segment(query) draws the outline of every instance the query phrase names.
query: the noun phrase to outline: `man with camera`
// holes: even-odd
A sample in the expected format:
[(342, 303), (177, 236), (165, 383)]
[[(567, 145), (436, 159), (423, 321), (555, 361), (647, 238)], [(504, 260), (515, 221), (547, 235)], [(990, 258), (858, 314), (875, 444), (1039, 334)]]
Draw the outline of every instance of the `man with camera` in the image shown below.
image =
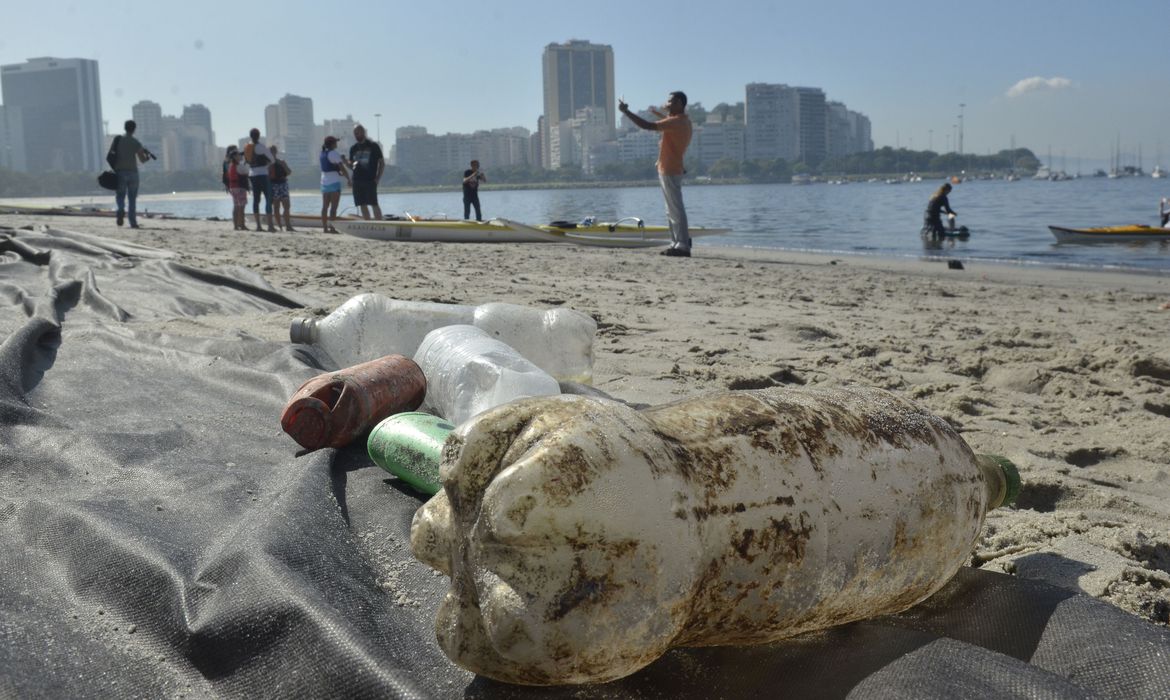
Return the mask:
[(149, 159), (156, 159), (153, 153), (144, 148), (133, 135), (136, 130), (136, 122), (128, 119), (124, 124), (125, 133), (115, 138), (106, 157), (108, 163), (117, 176), (116, 200), (117, 214), (117, 225), (122, 227), (125, 217), (125, 207), (127, 196), (129, 200), (129, 222), (131, 228), (138, 228), (136, 217), (136, 202), (139, 186), (138, 163), (144, 163)]

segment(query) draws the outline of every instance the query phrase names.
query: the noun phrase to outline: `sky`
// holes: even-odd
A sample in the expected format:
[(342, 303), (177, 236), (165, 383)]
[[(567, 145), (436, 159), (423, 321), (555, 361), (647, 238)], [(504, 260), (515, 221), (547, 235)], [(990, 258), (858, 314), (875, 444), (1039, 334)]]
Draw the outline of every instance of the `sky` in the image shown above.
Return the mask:
[(964, 152), (987, 154), (1017, 144), (1072, 170), (1075, 162), (1107, 163), (1120, 139), (1124, 164), (1141, 162), (1149, 171), (1161, 155), (1163, 168), (1170, 165), (1170, 53), (1166, 53), (1167, 0), (982, 0), (947, 2), (838, 0), (832, 3), (731, 0), (693, 3), (615, 0), (568, 3), (530, 0), (355, 3), (283, 2), (120, 2), (7, 2), (0, 39), (0, 64), (19, 63), (34, 56), (98, 59), (104, 120), (116, 130), (138, 100), (158, 101), (166, 114), (179, 115), (186, 104), (201, 103), (209, 107), (218, 144), (234, 143), (253, 126), (264, 127), (264, 108), (287, 93), (313, 98), (315, 121), (352, 115), (384, 142), (393, 142), (396, 127), (419, 124), (438, 134), (517, 126), (534, 130), (542, 109), (541, 55), (546, 45), (577, 38), (614, 47), (616, 92), (637, 108), (663, 102), (668, 92), (681, 89), (705, 107), (742, 101), (749, 81), (816, 87), (871, 119), (875, 145), (942, 151), (956, 149), (961, 111)]

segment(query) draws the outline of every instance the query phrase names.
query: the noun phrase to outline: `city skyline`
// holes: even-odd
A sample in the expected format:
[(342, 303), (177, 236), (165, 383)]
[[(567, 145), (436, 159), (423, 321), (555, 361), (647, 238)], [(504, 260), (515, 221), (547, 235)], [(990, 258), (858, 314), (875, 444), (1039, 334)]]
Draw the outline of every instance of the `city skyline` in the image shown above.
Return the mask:
[(100, 61), (103, 116), (113, 132), (139, 100), (157, 101), (170, 114), (197, 102), (213, 111), (218, 145), (230, 143), (253, 126), (265, 127), (264, 108), (289, 93), (311, 97), (320, 118), (354, 117), (387, 143), (399, 126), (424, 125), (433, 133), (462, 133), (519, 126), (534, 130), (543, 110), (540, 54), (546, 45), (577, 39), (613, 46), (616, 92), (635, 106), (662, 101), (669, 90), (682, 89), (706, 107), (741, 101), (743, 85), (753, 82), (814, 85), (872, 119), (875, 146), (955, 151), (960, 113), (964, 114), (964, 152), (983, 154), (1018, 145), (1058, 158), (1109, 159), (1119, 138), (1131, 159), (1141, 147), (1147, 166), (1170, 155), (1164, 115), (1170, 106), (1170, 80), (1155, 54), (1156, 36), (1137, 43), (1142, 25), (1160, 14), (1155, 2), (1130, 0), (1103, 7), (1042, 1), (1020, 5), (997, 1), (940, 12), (937, 3), (901, 2), (878, 6), (847, 0), (831, 8), (781, 7), (765, 2), (732, 1), (711, 9), (662, 14), (667, 5), (653, 2), (636, 7), (602, 0), (587, 7), (558, 9), (522, 0), (503, 9), (458, 1), (455, 7), (376, 7), (325, 24), (344, 38), (337, 52), (316, 49), (321, 28), (319, 7), (303, 2), (253, 4), (246, 13), (271, 36), (270, 67), (248, 62), (247, 22), (236, 22), (234, 6), (210, 1), (197, 14), (182, 8), (48, 2), (7, 12), (14, 25), (36, 26), (52, 14), (53, 32), (12, 34), (0, 40), (0, 63), (10, 64), (41, 56), (90, 58)]

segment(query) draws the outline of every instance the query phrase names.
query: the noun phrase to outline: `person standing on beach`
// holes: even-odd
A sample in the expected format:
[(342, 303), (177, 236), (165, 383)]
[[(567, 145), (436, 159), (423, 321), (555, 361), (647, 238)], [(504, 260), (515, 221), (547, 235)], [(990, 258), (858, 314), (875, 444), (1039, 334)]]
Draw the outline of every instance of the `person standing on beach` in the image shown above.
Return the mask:
[(363, 219), (370, 219), (370, 209), (372, 209), (374, 219), (382, 220), (382, 213), (377, 196), (377, 186), (384, 172), (384, 157), (379, 144), (367, 138), (366, 130), (362, 124), (356, 124), (353, 130), (355, 141), (349, 152), (349, 165), (352, 170), (352, 183), (354, 204), (360, 208)]
[(139, 186), (138, 164), (146, 162), (148, 158), (154, 158), (133, 135), (136, 130), (136, 122), (128, 119), (124, 124), (125, 134), (115, 137), (107, 157), (107, 161), (113, 169), (117, 177), (116, 200), (116, 224), (122, 227), (125, 217), (125, 209), (126, 199), (129, 198), (129, 223), (131, 228), (139, 228), (136, 219), (136, 202)]
[(463, 193), (463, 219), (468, 221), (471, 207), (474, 206), (477, 221), (482, 221), (481, 207), (478, 195), (478, 189), (480, 184), (487, 181), (484, 173), (479, 169), (480, 165), (478, 160), (471, 160), (469, 169), (464, 172), (462, 181)]
[(347, 185), (351, 183), (350, 177), (342, 157), (337, 151), (338, 139), (333, 136), (325, 136), (319, 159), (321, 174), (322, 205), (321, 214), (322, 225), (324, 233), (338, 233), (330, 222), (336, 220), (341, 191), (343, 176)]
[(1165, 228), (1170, 228), (1170, 208), (1166, 207), (1170, 203), (1170, 199), (1163, 197), (1160, 201), (1159, 213), (1162, 227)]
[(229, 146), (227, 150), (223, 179), (225, 187), (232, 197), (233, 207), (232, 217), (235, 231), (247, 231), (245, 208), (247, 202), (248, 184), (248, 177), (240, 172), (241, 154), (235, 146)]
[(661, 189), (664, 196), (672, 243), (661, 255), (676, 257), (691, 257), (691, 241), (682, 193), (682, 181), (685, 173), (684, 156), (692, 137), (692, 124), (686, 113), (687, 97), (681, 90), (669, 93), (666, 116), (653, 123), (630, 111), (627, 102), (619, 100), (618, 107), (620, 112), (641, 129), (661, 132), (657, 165)]
[[(273, 161), (268, 167), (270, 184), (274, 203), (274, 216), (277, 229), (283, 229), (289, 231), (294, 231), (291, 225), (290, 214), (290, 199), (288, 179), (292, 172), (286, 161), (279, 157), (278, 147), (274, 145), (270, 147)], [(283, 225), (281, 212), (283, 206)]]
[(268, 167), (272, 162), (272, 155), (267, 145), (260, 141), (260, 132), (258, 128), (253, 128), (250, 132), (251, 142), (245, 146), (244, 158), (250, 169), (249, 173), (253, 199), (253, 211), (257, 231), (262, 231), (259, 209), (260, 196), (264, 195), (266, 217), (269, 232), (274, 232), (272, 209), (272, 194), (271, 185), (268, 174)]

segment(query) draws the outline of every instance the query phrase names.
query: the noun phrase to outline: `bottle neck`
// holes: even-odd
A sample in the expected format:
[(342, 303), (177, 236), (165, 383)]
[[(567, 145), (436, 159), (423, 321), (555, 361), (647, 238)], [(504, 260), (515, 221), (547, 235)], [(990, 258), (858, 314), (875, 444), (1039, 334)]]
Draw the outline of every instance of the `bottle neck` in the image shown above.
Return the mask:
[(1010, 460), (998, 455), (981, 454), (976, 456), (976, 462), (983, 475), (987, 494), (987, 511), (991, 510), (1014, 502), (1019, 494), (1021, 483), (1018, 469)]

